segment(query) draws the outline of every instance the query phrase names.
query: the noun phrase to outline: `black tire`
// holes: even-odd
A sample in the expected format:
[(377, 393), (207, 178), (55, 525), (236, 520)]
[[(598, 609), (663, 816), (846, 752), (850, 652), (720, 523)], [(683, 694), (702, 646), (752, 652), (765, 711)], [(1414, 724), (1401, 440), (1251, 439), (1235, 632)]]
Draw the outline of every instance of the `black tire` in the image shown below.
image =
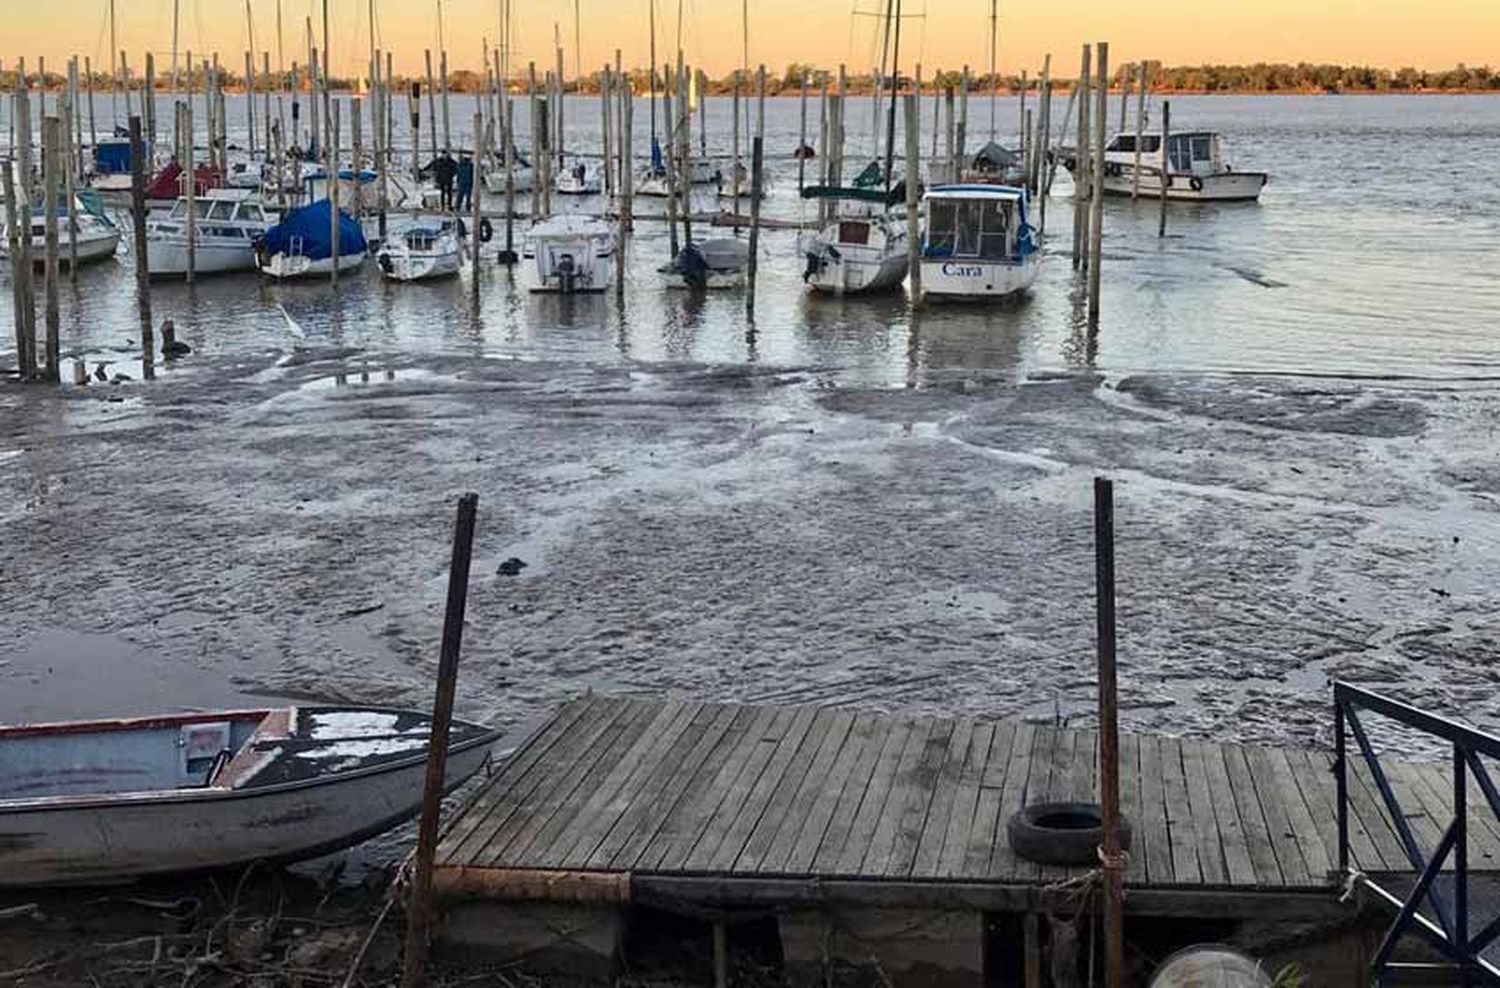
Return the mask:
[(492, 224), (488, 217), (481, 217), (479, 230), (481, 242), (488, 244), (493, 238), (494, 232)]
[(1203, 186), (1201, 178), (1197, 176), (1190, 177), (1190, 185), (1193, 191), (1201, 191)]
[[(1011, 848), (1017, 856), (1040, 863), (1063, 865), (1090, 865), (1099, 863), (1099, 848), (1102, 842), (1101, 809), (1096, 803), (1046, 803), (1024, 807), (1011, 817), (1006, 827)], [(1128, 821), (1122, 817), (1120, 821), (1121, 849), (1129, 849), (1132, 830)]]

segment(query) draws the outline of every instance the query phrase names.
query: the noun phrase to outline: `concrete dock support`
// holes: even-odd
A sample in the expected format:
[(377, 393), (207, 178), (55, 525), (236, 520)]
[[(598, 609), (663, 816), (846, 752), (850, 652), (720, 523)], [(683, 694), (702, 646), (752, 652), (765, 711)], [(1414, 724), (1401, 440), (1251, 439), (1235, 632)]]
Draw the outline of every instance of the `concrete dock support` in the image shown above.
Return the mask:
[(901, 908), (828, 908), (796, 909), (780, 914), (779, 921), (787, 983), (795, 988), (810, 988), (827, 984), (831, 969), (856, 969), (869, 974), (871, 984), (888, 984), (894, 988), (976, 988), (984, 981), (984, 914), (975, 910), (944, 910)]

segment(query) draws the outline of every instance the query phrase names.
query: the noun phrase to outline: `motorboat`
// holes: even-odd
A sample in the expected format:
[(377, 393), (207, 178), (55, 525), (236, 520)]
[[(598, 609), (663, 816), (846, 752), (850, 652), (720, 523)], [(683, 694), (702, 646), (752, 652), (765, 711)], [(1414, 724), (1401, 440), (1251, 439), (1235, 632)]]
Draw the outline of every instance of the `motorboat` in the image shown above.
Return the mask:
[(671, 288), (716, 289), (741, 287), (746, 283), (749, 255), (748, 245), (745, 241), (734, 238), (714, 238), (687, 244), (669, 264), (658, 269), (666, 278), (666, 285)]
[(1040, 233), (1028, 222), (1029, 195), (1025, 188), (977, 183), (938, 185), (929, 188), (923, 198), (924, 233), (920, 256), (922, 290), (925, 294), (954, 298), (1000, 298), (1027, 291), (1034, 284), (1040, 269), (1042, 255)]
[[(518, 150), (512, 149), (511, 172), (511, 182), (514, 193), (531, 193), (535, 182), (535, 169), (530, 163)], [(495, 167), (484, 171), (482, 181), (487, 192), (493, 196), (503, 196), (507, 190), (506, 168), (502, 162)]]
[[(424, 713), (383, 708), (301, 706), (276, 709), (199, 712), (139, 718), (0, 726), (0, 887), (115, 883), (159, 875), (244, 867), (251, 863), (295, 861), (334, 852), (388, 830), (418, 814), (421, 805), (432, 722)], [(454, 720), (449, 739), (444, 787), (453, 787), (483, 768), (498, 732), (477, 724)]]
[(1021, 154), (991, 140), (978, 150), (969, 161), (961, 177), (961, 182), (973, 184), (992, 184), (1016, 186), (1026, 184), (1026, 168)]
[(616, 279), (617, 246), (614, 228), (604, 220), (580, 214), (560, 214), (538, 222), (527, 234), (526, 254), (534, 259), (535, 280), (531, 287), (534, 292), (556, 292), (566, 294), (607, 290)]
[[(1236, 170), (1226, 161), (1220, 134), (1209, 131), (1170, 133), (1165, 156), (1160, 134), (1142, 134), (1140, 140), (1138, 193), (1143, 196), (1160, 197), (1165, 180), (1167, 198), (1171, 200), (1228, 202), (1257, 200), (1269, 179), (1268, 173)], [(1107, 195), (1132, 195), (1137, 192), (1137, 140), (1135, 134), (1117, 134), (1106, 146), (1102, 187)], [(1075, 151), (1062, 151), (1062, 163), (1076, 177), (1077, 157)]]
[[(76, 234), (76, 256), (80, 265), (113, 257), (121, 238), (121, 232), (115, 221), (109, 216), (96, 192), (85, 190), (75, 196), (73, 212)], [(30, 229), (32, 241), (32, 255), (36, 266), (41, 267), (45, 262), (46, 236), (46, 206), (34, 205), (30, 212)], [(64, 267), (72, 262), (74, 239), (70, 235), (69, 212), (65, 202), (57, 205), (58, 249), (59, 264)], [(6, 256), (7, 233), (0, 240), (0, 257)]]
[(560, 171), (555, 180), (555, 192), (564, 195), (596, 195), (602, 191), (602, 181), (599, 173), (579, 158), (568, 167)]
[[(257, 194), (251, 190), (219, 188), (194, 197), (192, 205), (193, 272), (198, 275), (254, 270), (256, 266), (254, 243), (271, 228), (272, 220)], [(147, 264), (151, 277), (181, 277), (187, 275), (189, 264), (189, 200), (184, 196), (178, 198), (168, 214), (154, 214), (148, 219), (146, 235)]]
[(463, 259), (463, 244), (457, 221), (450, 217), (420, 219), (404, 229), (390, 232), (375, 255), (383, 277), (389, 280), (407, 282), (439, 279), (458, 275)]
[(333, 207), (329, 200), (323, 199), (287, 212), (279, 223), (269, 228), (255, 243), (255, 264), (262, 274), (279, 279), (331, 274), (335, 268), (341, 272), (356, 269), (363, 264), (367, 254), (367, 243), (359, 223), (341, 209), (338, 215), (338, 249), (335, 253), (332, 235)]
[(802, 197), (832, 203), (832, 214), (820, 228), (800, 235), (797, 246), (805, 259), (803, 281), (815, 290), (840, 294), (877, 291), (895, 287), (905, 279), (909, 267), (908, 238), (905, 216), (892, 216), (891, 208), (906, 199), (904, 182), (885, 189), (883, 173), (877, 164), (870, 167), (850, 187), (810, 186), (803, 190)]

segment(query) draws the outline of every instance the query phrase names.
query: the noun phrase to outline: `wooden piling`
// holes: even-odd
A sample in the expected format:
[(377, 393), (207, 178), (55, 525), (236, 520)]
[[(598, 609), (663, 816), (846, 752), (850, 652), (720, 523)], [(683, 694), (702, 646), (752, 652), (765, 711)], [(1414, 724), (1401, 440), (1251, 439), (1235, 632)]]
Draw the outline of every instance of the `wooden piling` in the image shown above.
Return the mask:
[(807, 140), (808, 96), (808, 74), (804, 70), (800, 82), (799, 107), (799, 133), (797, 154), (798, 162), (798, 186), (799, 196), (805, 186), (805, 168)]
[(1097, 102), (1094, 127), (1091, 131), (1093, 160), (1089, 170), (1090, 184), (1090, 202), (1088, 292), (1088, 322), (1090, 327), (1097, 328), (1100, 311), (1100, 290), (1101, 276), (1105, 149), (1107, 141), (1108, 97), (1108, 42), (1097, 42)]
[(959, 114), (955, 142), (956, 157), (953, 163), (953, 181), (961, 181), (963, 169), (967, 158), (968, 114), (969, 95), (971, 86), (970, 66), (964, 65), (962, 72), (959, 93)]
[(255, 92), (253, 54), (247, 49), (244, 53), (244, 64), (246, 87), (247, 121), (249, 152), (253, 160), (257, 152), (257, 128), (256, 109), (254, 96)]
[(565, 140), (564, 123), (564, 107), (566, 87), (563, 49), (559, 45), (555, 50), (556, 65), (555, 76), (555, 103), (553, 108), (555, 137), (553, 148), (558, 168), (564, 167), (563, 161)]
[(692, 210), (691, 198), (692, 176), (690, 157), (691, 136), (690, 131), (691, 121), (689, 95), (689, 73), (683, 63), (682, 53), (679, 48), (676, 71), (678, 120), (674, 129), (678, 158), (679, 193), (681, 200), (681, 211), (685, 246), (692, 246), (691, 222)]
[(737, 70), (733, 73), (732, 106), (732, 150), (731, 183), (733, 202), (733, 212), (737, 216), (739, 212), (741, 161), (740, 118), (741, 84), (741, 72)]
[(1128, 121), (1128, 105), (1132, 72), (1132, 66), (1128, 63), (1121, 67), (1120, 74), (1121, 79), (1119, 132), (1124, 134)]
[(144, 115), (144, 135), (151, 146), (155, 145), (158, 135), (155, 92), (156, 84), (154, 61), (153, 53), (147, 52), (145, 58), (145, 72), (142, 99)]
[(758, 254), (760, 231), (761, 202), (763, 197), (763, 167), (764, 113), (766, 82), (765, 68), (763, 64), (758, 67), (757, 80), (757, 115), (751, 153), (751, 194), (750, 210), (751, 220), (748, 247), (748, 289), (746, 302), (747, 316), (754, 320), (755, 294), (758, 269)]
[(15, 149), (18, 153), (20, 187), (17, 191), (19, 206), (20, 255), (22, 267), (21, 277), (17, 284), (23, 297), (23, 312), (24, 330), (29, 341), (32, 358), (31, 369), (34, 377), (37, 369), (35, 342), (37, 335), (35, 282), (34, 275), (35, 268), (31, 216), (31, 206), (34, 201), (32, 145), (31, 104), (23, 73), (15, 104), (17, 133)]
[[(621, 78), (621, 116), (622, 128), (620, 146), (620, 171), (619, 175), (622, 191), (621, 217), (622, 235), (620, 250), (624, 249), (623, 233), (633, 229), (633, 192), (634, 178), (633, 155), (633, 122), (634, 90), (630, 79), (622, 73), (621, 51), (616, 48), (616, 72)], [(623, 253), (617, 260), (623, 265)]]
[(483, 113), (477, 112), (473, 115), (472, 164), (470, 242), (471, 258), (471, 293), (476, 312), (480, 297), (480, 274), (479, 270), (481, 239), (480, 229), (482, 224), (481, 197), (483, 185), (481, 178), (481, 155), (483, 147)]
[(1077, 95), (1078, 113), (1074, 160), (1074, 186), (1073, 209), (1074, 221), (1071, 258), (1073, 267), (1076, 271), (1083, 265), (1086, 246), (1087, 220), (1086, 198), (1089, 187), (1087, 179), (1088, 151), (1087, 131), (1089, 80), (1091, 65), (1091, 46), (1083, 45), (1080, 74), (1075, 89)]
[[(829, 81), (826, 73), (821, 73), (817, 153), (819, 184), (828, 184), (831, 139), (830, 122), (830, 106)], [(820, 223), (827, 221), (829, 199), (818, 199), (818, 215)]]
[(502, 148), (504, 160), (505, 190), (505, 248), (499, 255), (500, 262), (512, 266), (518, 259), (514, 246), (515, 186), (514, 175), (515, 153), (514, 144), (513, 107), (508, 87), (503, 97), (502, 110), (504, 133)]
[(1147, 64), (1143, 59), (1138, 65), (1137, 104), (1132, 185), (1132, 200), (1138, 200), (1140, 188), (1141, 158), (1145, 119), (1145, 103), (1147, 83)]
[(352, 156), (352, 193), (351, 214), (357, 220), (361, 219), (365, 213), (364, 186), (362, 178), (364, 159), (362, 108), (362, 99), (353, 96), (350, 100), (350, 113)]
[(262, 97), (262, 115), (264, 130), (264, 150), (267, 156), (271, 155), (272, 135), (271, 93), (272, 89), (269, 61), (269, 52), (263, 52), (262, 67), (263, 90)]
[(676, 259), (680, 250), (677, 227), (677, 186), (678, 177), (674, 166), (672, 98), (671, 65), (664, 66), (662, 91), (663, 115), (666, 147), (663, 156), (663, 164), (666, 171), (668, 228), (669, 234), (669, 252), (672, 259)]
[(421, 96), (421, 83), (413, 80), (408, 87), (408, 109), (409, 125), (412, 148), (412, 175), (414, 183), (419, 181), (421, 166), (420, 150)]
[(424, 49), (430, 135), (432, 155), (436, 158), (438, 151), (437, 110), (436, 106), (435, 85), (431, 49)]
[[(8, 158), (0, 162), (0, 185), (3, 189), (7, 239), (7, 255), (9, 259), (12, 286), (13, 320), (15, 329), (18, 376), (23, 381), (31, 379), (35, 375), (34, 336), (27, 335), (27, 320), (24, 314), (26, 295), (23, 287), (25, 276), (21, 248), (22, 229), (20, 219), (23, 215), (29, 219), (28, 212), (19, 208), (18, 193), (12, 160)], [(28, 221), (26, 235), (30, 233)]]
[(918, 194), (920, 185), (919, 143), (920, 139), (920, 97), (916, 94), (904, 95), (906, 175), (907, 247), (911, 301), (914, 306), (920, 304), (922, 299), (922, 285), (920, 263), (920, 223)]
[(535, 61), (528, 62), (528, 88), (529, 110), (528, 118), (531, 130), (532, 167), (533, 173), (532, 177), (529, 212), (534, 217), (540, 215), (542, 164), (539, 153), (543, 145), (541, 134), (541, 106), (537, 90), (537, 79)]
[(1160, 178), (1161, 178), (1159, 228), (1158, 235), (1161, 239), (1166, 236), (1168, 191), (1171, 182), (1169, 145), (1170, 139), (1170, 101), (1162, 101), (1161, 159)]
[[(89, 145), (92, 148), (97, 146), (97, 130), (94, 95), (93, 76), (90, 57), (85, 55), (85, 77), (90, 134)], [(22, 75), (24, 79), (24, 69)]]
[(383, 106), (390, 96), (386, 94), (376, 99), (376, 103), (372, 110), (372, 119), (377, 131), (375, 156), (378, 190), (378, 233), (383, 243), (388, 231), (389, 188), (388, 179), (389, 132), (385, 127)]
[[(42, 119), (43, 174), (44, 184), (44, 274), (43, 278), (45, 329), (44, 378), (51, 383), (60, 383), (59, 347), (60, 335), (60, 316), (58, 286), (59, 264), (59, 228), (57, 219), (60, 186), (61, 152), (60, 120), (53, 115)], [(25, 225), (30, 234), (30, 222)]]
[(469, 492), (459, 499), (451, 560), (447, 598), (421, 814), (419, 818), (418, 837), (408, 911), (408, 924), (401, 984), (405, 988), (415, 988), (422, 983), (430, 931), (432, 875), (458, 671), (478, 496)]
[(134, 261), (144, 376), (150, 378), (154, 376), (154, 358), (153, 319), (150, 292), (150, 275), (146, 231), (147, 224), (146, 189), (147, 176), (145, 144), (140, 117), (132, 116), (129, 121), (131, 153), (131, 201)]
[(602, 188), (607, 201), (613, 199), (615, 192), (614, 172), (612, 166), (613, 160), (612, 125), (611, 112), (612, 96), (611, 73), (607, 63), (598, 73), (601, 117)]
[(448, 56), (445, 49), (439, 53), (439, 57), (443, 134), (444, 148), (452, 148), (452, 136), (450, 126), (450, 108), (448, 70)]
[[(1120, 829), (1119, 742), (1117, 692), (1113, 482), (1098, 476), (1094, 480), (1096, 587), (1096, 622), (1099, 694), (1099, 775), (1103, 846), (1100, 853), (1104, 880), (1105, 988), (1124, 988), (1126, 981), (1123, 922), (1123, 875), (1125, 868)], [(1107, 46), (1101, 43), (1100, 126), (1101, 134), (1107, 110), (1107, 88), (1103, 66), (1107, 63)]]
[[(1018, 106), (1018, 152), (1024, 167), (1028, 161), (1029, 131), (1027, 124), (1027, 73), (1024, 68), (1021, 73)], [(992, 87), (998, 85), (998, 80), (991, 80)]]
[(944, 88), (944, 144), (943, 181), (956, 181), (954, 166), (956, 158), (956, 88), (950, 84)]
[(72, 135), (74, 155), (73, 175), (79, 180), (84, 172), (84, 146), (82, 138), (82, 113), (81, 98), (82, 92), (79, 76), (79, 63), (77, 55), (69, 59), (68, 68), (69, 108), (73, 123)]
[(65, 88), (64, 95), (59, 102), (59, 112), (61, 120), (62, 164), (63, 190), (67, 220), (69, 282), (76, 286), (78, 278), (78, 258), (77, 249), (78, 219), (76, 189), (78, 176), (75, 167), (75, 157), (72, 146), (73, 122), (75, 108), (71, 91)]
[(1050, 78), (1050, 53), (1047, 57), (1048, 69), (1044, 74), (1041, 119), (1039, 123), (1040, 136), (1036, 158), (1038, 172), (1035, 191), (1038, 199), (1039, 229), (1045, 236), (1047, 208), (1051, 175), (1054, 165), (1050, 155), (1051, 141), (1052, 84)]

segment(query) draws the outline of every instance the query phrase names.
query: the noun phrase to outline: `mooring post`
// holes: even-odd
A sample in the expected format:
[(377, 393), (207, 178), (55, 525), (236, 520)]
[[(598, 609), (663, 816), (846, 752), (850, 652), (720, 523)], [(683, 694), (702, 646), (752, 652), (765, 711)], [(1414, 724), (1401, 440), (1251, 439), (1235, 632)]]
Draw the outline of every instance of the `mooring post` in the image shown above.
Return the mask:
[[(60, 337), (59, 282), (59, 228), (57, 220), (60, 186), (59, 173), (61, 160), (60, 119), (52, 115), (42, 119), (44, 198), (44, 272), (45, 354), (44, 371), (46, 380), (52, 383), (60, 383), (59, 345)], [(26, 223), (26, 233), (30, 235), (30, 224)]]
[(1127, 62), (1120, 70), (1121, 85), (1120, 102), (1119, 132), (1124, 134), (1128, 121), (1128, 106), (1131, 84), (1133, 66)]
[(1147, 85), (1147, 63), (1143, 59), (1138, 65), (1137, 102), (1134, 148), (1134, 157), (1132, 187), (1132, 201), (1139, 198), (1142, 144), (1145, 120), (1145, 101)]
[(969, 96), (971, 85), (970, 67), (964, 64), (960, 81), (959, 100), (959, 112), (955, 145), (955, 159), (953, 163), (953, 181), (962, 181), (963, 166), (967, 156), (968, 116)]
[(541, 188), (543, 169), (539, 152), (543, 145), (541, 134), (541, 109), (537, 89), (537, 79), (535, 61), (528, 62), (528, 75), (529, 123), (531, 130), (532, 168), (532, 181), (530, 185), (530, 200), (529, 211), (533, 220), (540, 214)]
[[(253, 54), (248, 48), (244, 53), (244, 69), (245, 73), (247, 125), (249, 149), (252, 161), (257, 153), (257, 135)], [(148, 53), (148, 72), (150, 69), (150, 57)]]
[(673, 83), (670, 63), (666, 63), (663, 70), (662, 88), (663, 120), (666, 132), (663, 136), (666, 144), (665, 151), (662, 156), (666, 182), (669, 237), (669, 254), (673, 260), (677, 259), (680, 250), (677, 226), (677, 181), (681, 180), (675, 167), (672, 104)]
[(513, 118), (513, 106), (508, 86), (503, 96), (502, 110), (504, 133), (502, 148), (504, 160), (505, 190), (505, 248), (498, 256), (498, 262), (508, 265), (514, 265), (518, 259), (514, 247), (515, 187), (514, 165), (515, 161)]
[(1074, 270), (1078, 270), (1084, 262), (1088, 215), (1086, 198), (1089, 190), (1088, 177), (1088, 152), (1089, 77), (1091, 66), (1091, 47), (1085, 43), (1082, 50), (1080, 75), (1075, 86), (1077, 97), (1078, 111), (1074, 158), (1074, 200), (1073, 204), (1074, 222), (1071, 259)]
[[(97, 144), (97, 131), (95, 107), (93, 77), (90, 56), (85, 56), (85, 78), (87, 97), (89, 124), (90, 131), (89, 144), (90, 148), (95, 148)], [(24, 68), (21, 74), (24, 80)], [(21, 86), (24, 88), (24, 81)]]
[(1168, 191), (1171, 181), (1171, 170), (1169, 146), (1170, 136), (1170, 101), (1163, 101), (1162, 108), (1161, 155), (1160, 178), (1161, 184), (1160, 193), (1159, 238), (1166, 236)]
[(904, 97), (906, 174), (905, 183), (907, 238), (907, 252), (909, 271), (911, 304), (915, 306), (921, 303), (922, 297), (919, 201), (920, 173), (919, 150), (920, 123), (919, 114), (920, 101), (917, 95), (908, 93)]
[(1023, 921), (1023, 988), (1043, 988), (1042, 973), (1039, 913), (1027, 912)]
[(351, 214), (358, 222), (362, 219), (365, 211), (363, 173), (364, 168), (363, 117), (362, 100), (357, 96), (350, 99), (350, 113), (352, 156), (352, 193)]
[(19, 191), (21, 276), (18, 285), (23, 298), (23, 315), (26, 336), (31, 343), (32, 364), (31, 370), (34, 377), (37, 370), (35, 343), (37, 338), (34, 239), (31, 233), (31, 209), (35, 199), (35, 190), (32, 183), (33, 172), (31, 106), (23, 72), (16, 102), (17, 143), (20, 187)]
[(7, 238), (7, 248), (13, 288), (12, 294), (18, 373), (21, 380), (28, 380), (35, 375), (34, 350), (34, 337), (28, 337), (26, 328), (27, 322), (24, 314), (25, 296), (23, 284), (22, 258), (20, 248), (21, 228), (18, 218), (22, 214), (18, 208), (18, 189), (15, 183), (13, 161), (7, 157), (0, 166), (0, 187), (3, 187)]
[(481, 154), (483, 146), (483, 116), (481, 112), (475, 112), (473, 119), (473, 149), (471, 195), (471, 216), (470, 237), (472, 285), (471, 291), (476, 310), (480, 299), (480, 272), (479, 268), (481, 239), (480, 227), (482, 222), (481, 201)]
[(732, 150), (731, 183), (733, 202), (733, 212), (737, 217), (741, 190), (741, 155), (740, 126), (741, 78), (740, 70), (735, 70), (732, 94)]
[(758, 70), (757, 120), (752, 147), (750, 205), (751, 219), (748, 248), (748, 272), (747, 315), (753, 319), (754, 313), (760, 227), (761, 202), (763, 190), (763, 164), (764, 108), (766, 83), (765, 68), (762, 64)]
[(613, 165), (612, 104), (611, 70), (606, 63), (598, 73), (601, 117), (601, 150), (602, 190), (607, 202), (614, 198), (616, 188), (614, 178)]
[(424, 791), (410, 895), (408, 922), (401, 985), (405, 988), (413, 988), (422, 983), (428, 944), (430, 920), (432, 876), (459, 661), (478, 498), (473, 492), (462, 495), (458, 504), (436, 690), (428, 752)]
[(142, 122), (138, 116), (132, 116), (129, 121), (132, 179), (131, 192), (133, 243), (144, 377), (154, 377), (154, 354), (153, 321), (150, 293), (150, 275), (147, 251), (146, 229), (147, 225), (145, 143), (142, 130)]
[(808, 74), (804, 70), (800, 82), (799, 107), (799, 142), (797, 151), (798, 167), (798, 185), (799, 197), (805, 185), (805, 168), (807, 140)]
[(58, 101), (61, 120), (61, 139), (63, 190), (67, 220), (69, 272), (69, 283), (76, 286), (78, 278), (78, 256), (77, 251), (78, 217), (77, 212), (75, 158), (73, 145), (73, 119), (75, 115), (74, 99), (69, 90), (65, 88), (64, 97)]
[(187, 201), (187, 260), (186, 283), (191, 286), (195, 281), (196, 259), (196, 231), (197, 227), (196, 194), (195, 127), (193, 106), (190, 91), (187, 99), (183, 104), (183, 112), (186, 158), (184, 169), (185, 193)]
[[(823, 71), (820, 75), (820, 95), (817, 154), (818, 158), (818, 183), (827, 185), (831, 140), (830, 129), (829, 82), (827, 74)], [(820, 224), (826, 221), (828, 201), (821, 198), (818, 202), (819, 220)]]
[(448, 59), (446, 49), (440, 51), (440, 70), (441, 98), (443, 122), (443, 139), (445, 147), (452, 148), (452, 138), (450, 126), (450, 107), (448, 73)]
[[(412, 147), (412, 174), (414, 183), (420, 180), (421, 165), (420, 156), (421, 81), (412, 81), (409, 86), (408, 95), (408, 110)], [(296, 107), (294, 103), (294, 117)]]
[(339, 272), (341, 257), (340, 232), (340, 184), (337, 151), (340, 139), (340, 102), (332, 99), (327, 107), (329, 136), (325, 168), (329, 185), (331, 255), (330, 282), (336, 289), (339, 282)]
[(436, 94), (432, 58), (432, 53), (430, 49), (424, 49), (429, 122), (431, 146), (433, 157), (438, 155), (438, 142)]
[[(1124, 861), (1120, 838), (1115, 596), (1114, 521), (1113, 481), (1097, 476), (1094, 480), (1097, 632), (1099, 699), (1099, 770), (1103, 845), (1101, 853), (1105, 891), (1104, 912), (1105, 942), (1105, 988), (1122, 988), (1126, 985), (1123, 930), (1123, 883)], [(1101, 81), (1100, 91), (1108, 94)]]
[(145, 116), (144, 135), (148, 143), (154, 147), (157, 139), (157, 122), (156, 111), (154, 55), (148, 51), (145, 57), (145, 74), (143, 82), (143, 105)]
[(1095, 125), (1091, 131), (1093, 160), (1089, 172), (1091, 195), (1090, 204), (1088, 290), (1088, 325), (1097, 329), (1100, 311), (1100, 298), (1103, 208), (1105, 175), (1104, 170), (1108, 112), (1108, 42), (1097, 42), (1097, 77), (1099, 81)]

